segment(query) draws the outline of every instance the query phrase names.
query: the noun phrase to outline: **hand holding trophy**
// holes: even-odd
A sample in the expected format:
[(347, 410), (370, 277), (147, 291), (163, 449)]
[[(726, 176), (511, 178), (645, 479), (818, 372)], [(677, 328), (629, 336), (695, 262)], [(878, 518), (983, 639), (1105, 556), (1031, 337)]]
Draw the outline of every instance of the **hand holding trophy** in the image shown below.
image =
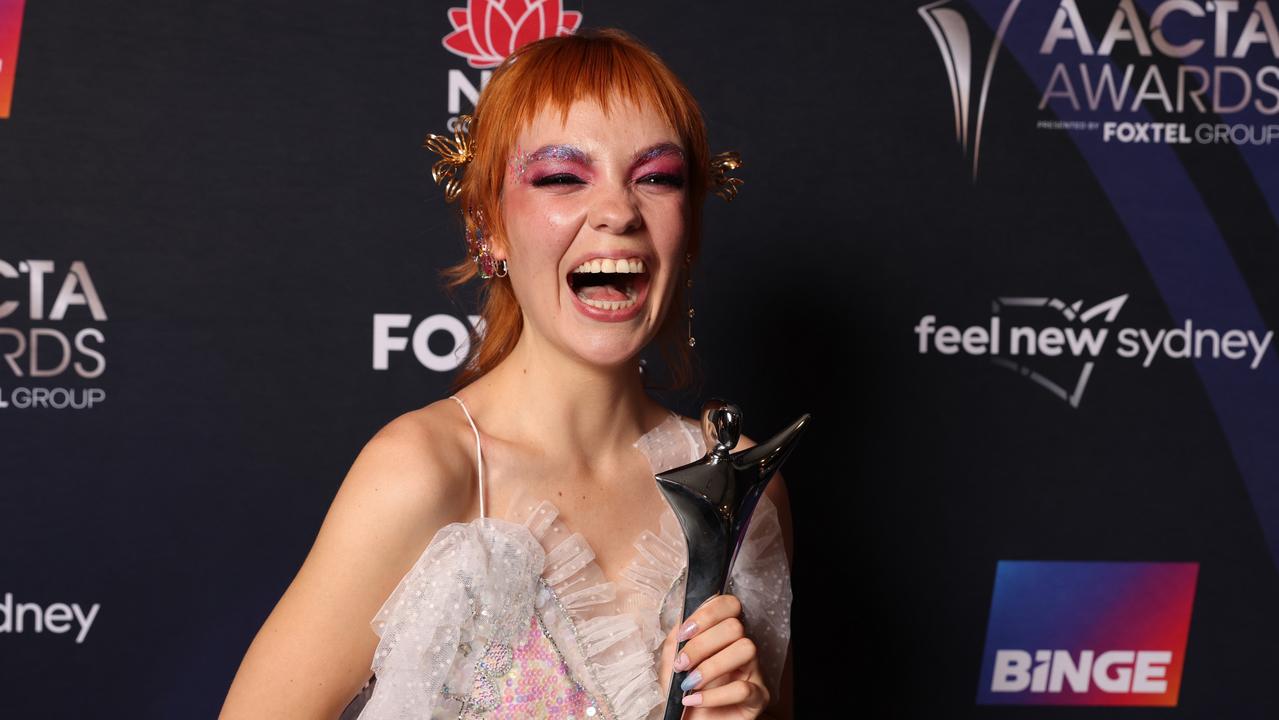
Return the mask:
[[(703, 458), (687, 465), (660, 473), (655, 476), (659, 486), (680, 522), (688, 548), (688, 575), (681, 628), (687, 628), (690, 617), (696, 612), (715, 622), (740, 615), (740, 604), (729, 595), (707, 602), (726, 590), (733, 565), (758, 501), (769, 481), (793, 449), (799, 437), (809, 424), (810, 415), (806, 414), (769, 440), (746, 450), (732, 453), (740, 437), (741, 412), (735, 405), (713, 398), (703, 406), (701, 416), (707, 451)], [(691, 676), (686, 668), (676, 668), (669, 689), (664, 720), (678, 720), (684, 714), (683, 693), (703, 680), (696, 671)], [(678, 638), (677, 654), (692, 635), (683, 631)]]

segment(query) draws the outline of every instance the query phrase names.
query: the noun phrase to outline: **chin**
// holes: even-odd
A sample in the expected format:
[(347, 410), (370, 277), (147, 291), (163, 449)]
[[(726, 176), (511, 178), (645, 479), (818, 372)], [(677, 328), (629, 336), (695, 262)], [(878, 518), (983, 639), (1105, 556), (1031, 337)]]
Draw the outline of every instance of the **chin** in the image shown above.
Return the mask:
[(634, 363), (646, 344), (639, 342), (632, 338), (607, 337), (617, 333), (602, 333), (592, 343), (591, 338), (585, 337), (586, 333), (581, 333), (569, 343), (570, 350), (588, 364), (603, 368), (612, 368)]

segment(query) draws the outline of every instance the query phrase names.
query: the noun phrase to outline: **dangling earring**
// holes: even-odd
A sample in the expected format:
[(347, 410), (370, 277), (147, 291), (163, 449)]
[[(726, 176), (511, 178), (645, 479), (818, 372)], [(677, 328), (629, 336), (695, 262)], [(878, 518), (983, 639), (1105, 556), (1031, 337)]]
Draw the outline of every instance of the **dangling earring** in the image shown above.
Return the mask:
[[(688, 336), (687, 343), (690, 348), (696, 346), (696, 340), (693, 333), (693, 320), (695, 313), (694, 309), (691, 304), (691, 297), (687, 297), (688, 307), (687, 313), (688, 323)], [(687, 252), (685, 262), (686, 288), (689, 292), (693, 286), (693, 281), (691, 277), (691, 268), (692, 254)]]
[(496, 260), (492, 254), (488, 241), (488, 234), (483, 219), (483, 214), (477, 208), (467, 212), (468, 220), (466, 224), (466, 239), (468, 250), (477, 266), (477, 272), (480, 278), (485, 279), (496, 277), (506, 277), (508, 273), (507, 259)]

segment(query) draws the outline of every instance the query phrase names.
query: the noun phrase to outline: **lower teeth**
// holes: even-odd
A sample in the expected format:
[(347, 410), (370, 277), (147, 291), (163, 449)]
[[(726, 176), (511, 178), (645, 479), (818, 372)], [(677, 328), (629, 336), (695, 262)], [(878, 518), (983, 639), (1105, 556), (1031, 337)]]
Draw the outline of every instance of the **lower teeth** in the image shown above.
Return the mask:
[(583, 303), (595, 308), (605, 310), (615, 310), (627, 308), (633, 306), (637, 299), (628, 291), (628, 299), (621, 301), (607, 301), (590, 299), (585, 297), (579, 293), (577, 296)]

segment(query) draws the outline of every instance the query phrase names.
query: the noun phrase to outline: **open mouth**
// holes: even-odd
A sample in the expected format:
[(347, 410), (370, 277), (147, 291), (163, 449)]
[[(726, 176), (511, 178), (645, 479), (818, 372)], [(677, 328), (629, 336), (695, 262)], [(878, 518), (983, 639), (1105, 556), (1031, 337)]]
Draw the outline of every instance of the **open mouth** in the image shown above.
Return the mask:
[(623, 311), (636, 305), (640, 300), (648, 284), (649, 278), (644, 261), (638, 258), (595, 258), (580, 265), (568, 275), (567, 281), (572, 291), (583, 304), (604, 311)]

